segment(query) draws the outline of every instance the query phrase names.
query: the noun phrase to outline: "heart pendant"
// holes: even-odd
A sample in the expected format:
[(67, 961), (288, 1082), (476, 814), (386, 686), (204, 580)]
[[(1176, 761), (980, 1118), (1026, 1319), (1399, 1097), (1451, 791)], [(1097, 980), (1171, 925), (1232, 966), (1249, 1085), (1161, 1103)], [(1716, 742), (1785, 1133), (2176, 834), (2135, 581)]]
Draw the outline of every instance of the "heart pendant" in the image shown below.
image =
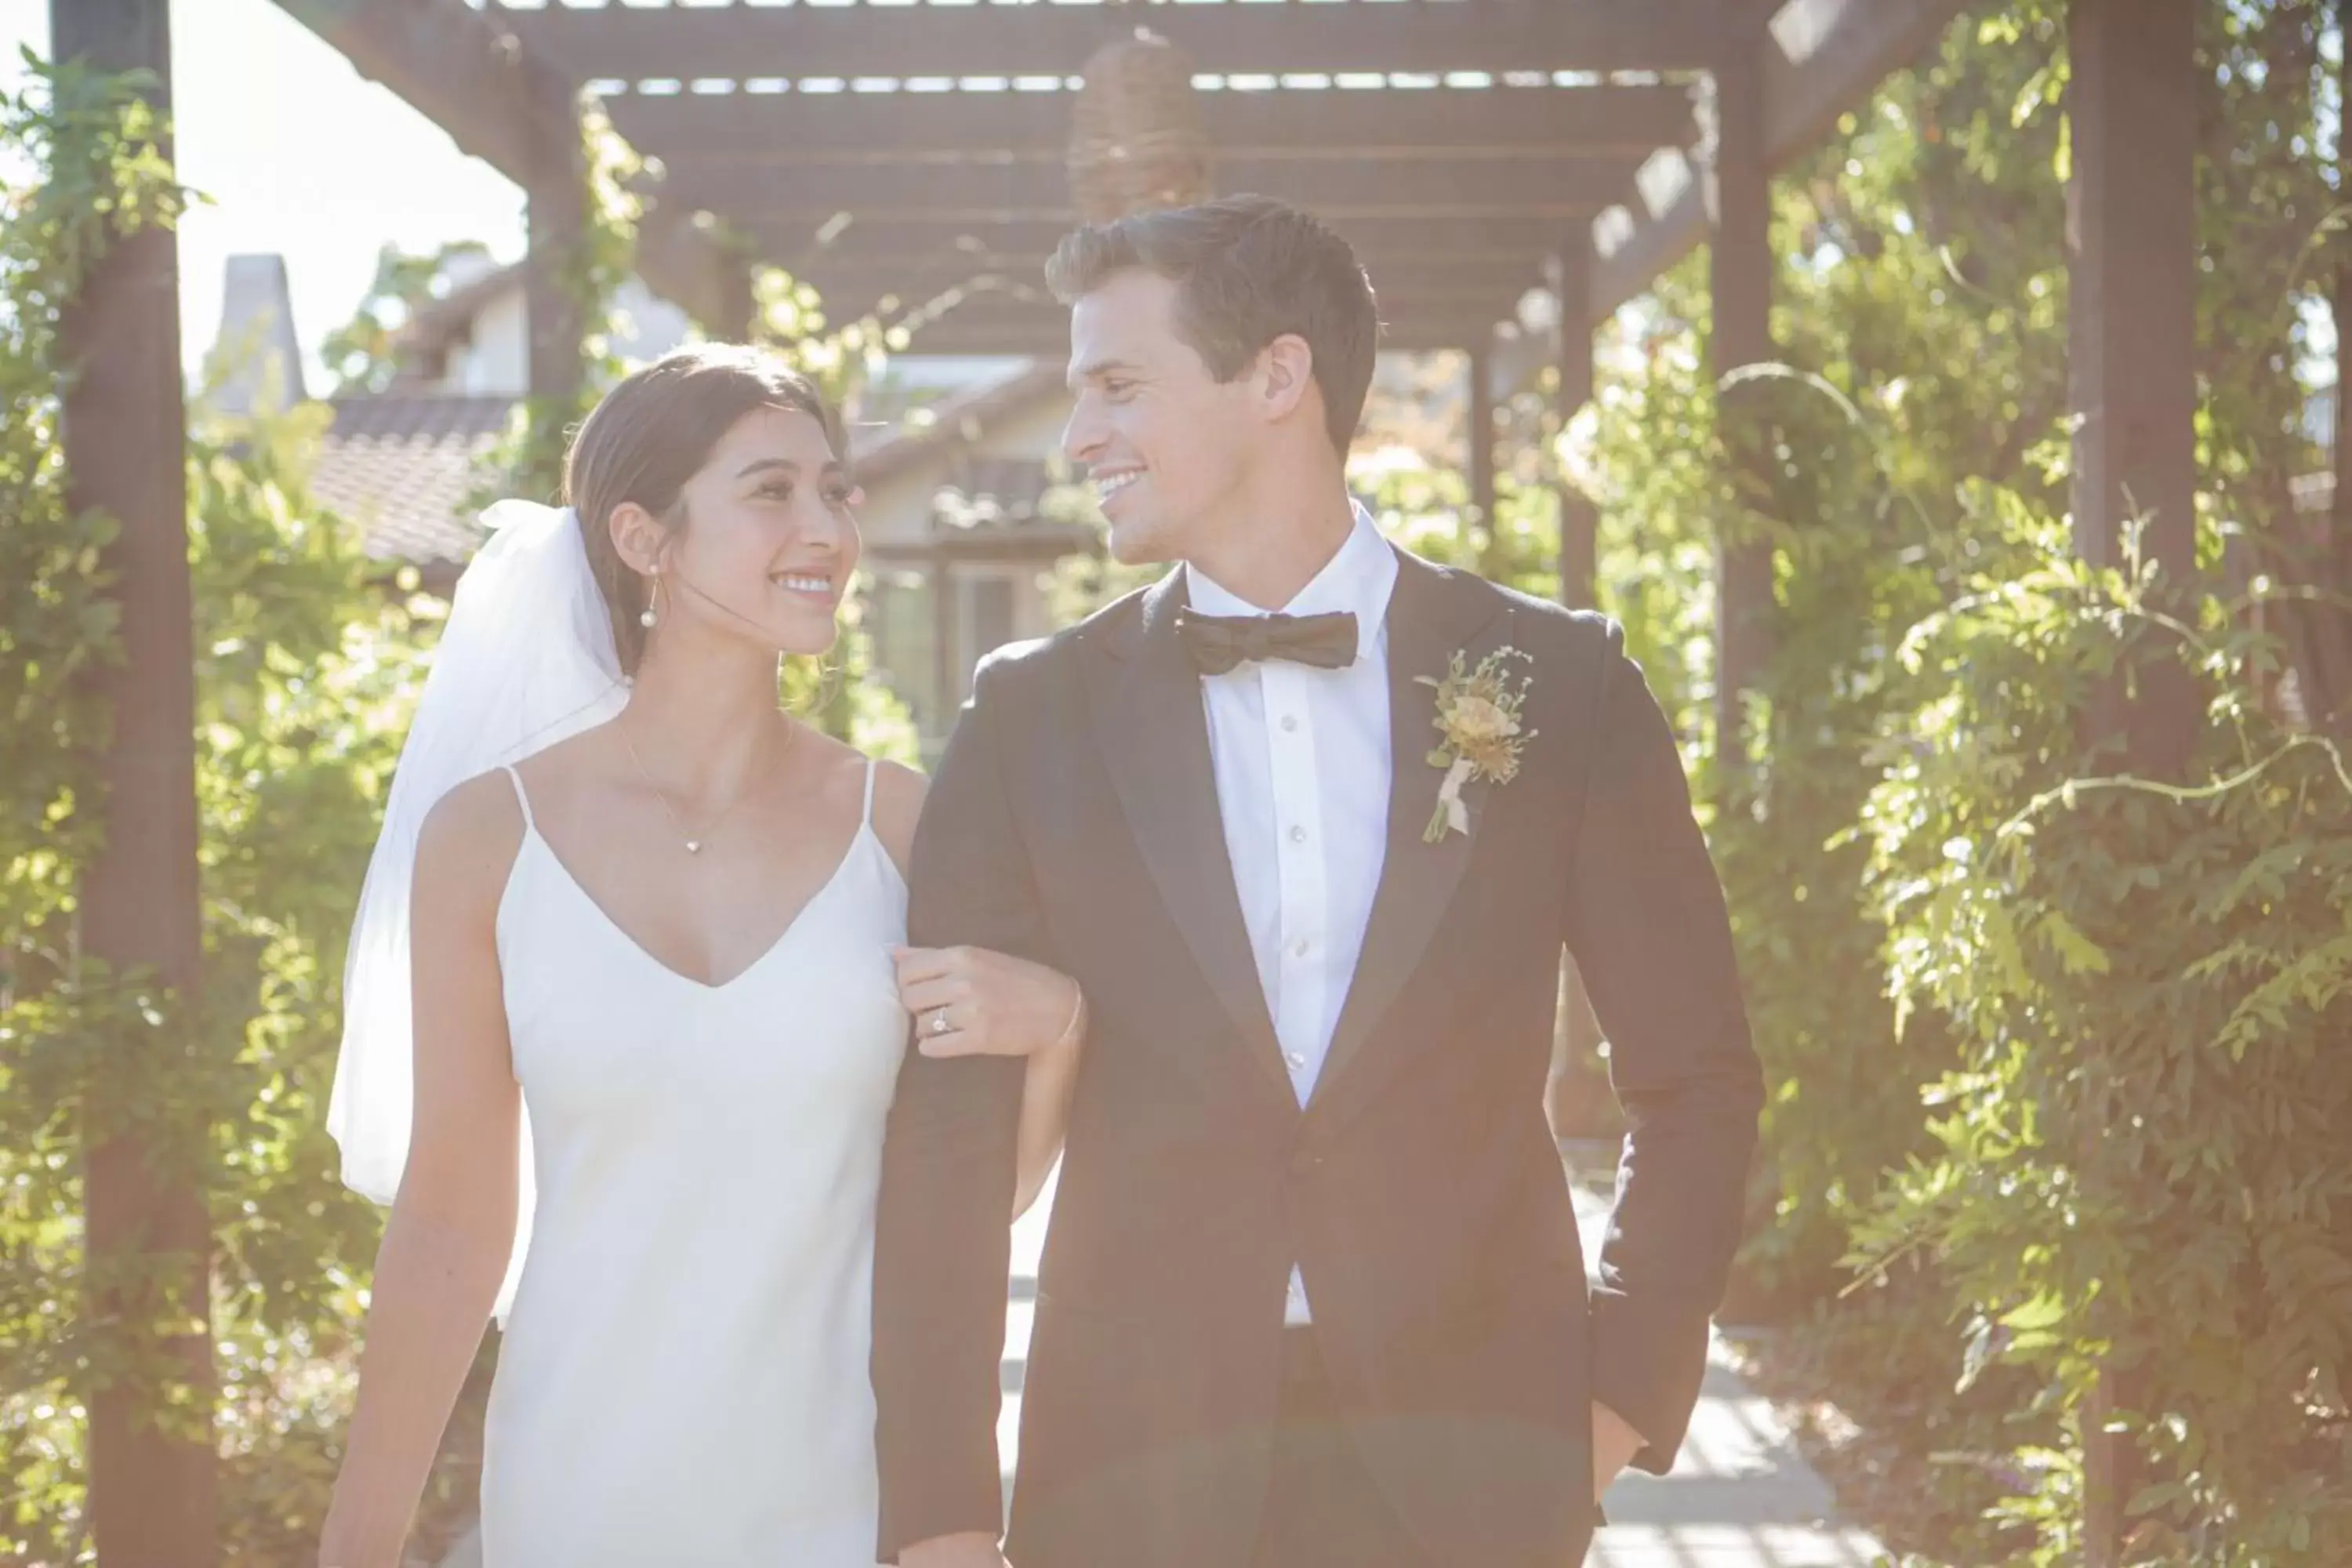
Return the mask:
[(703, 846), (700, 841), (689, 839), (685, 842), (685, 847), (689, 854), (698, 854)]

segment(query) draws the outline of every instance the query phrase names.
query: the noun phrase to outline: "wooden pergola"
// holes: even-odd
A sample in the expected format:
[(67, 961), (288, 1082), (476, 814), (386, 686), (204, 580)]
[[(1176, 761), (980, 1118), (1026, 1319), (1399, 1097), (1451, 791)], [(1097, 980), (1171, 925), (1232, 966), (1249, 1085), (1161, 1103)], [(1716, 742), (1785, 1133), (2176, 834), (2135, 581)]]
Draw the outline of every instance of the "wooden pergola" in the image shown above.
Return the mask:
[[(1710, 247), (1715, 371), (1772, 360), (1769, 181), (1936, 37), (1966, 0), (1242, 0), (1180, 5), (986, 1), (514, 8), (493, 0), (278, 0), (282, 6), (529, 193), (533, 391), (575, 392), (583, 325), (555, 279), (583, 225), (578, 105), (593, 85), (622, 132), (666, 172), (641, 234), (641, 273), (718, 336), (749, 334), (753, 263), (783, 265), (851, 314), (870, 309), (909, 326), (917, 351), (1061, 355), (1066, 317), (1044, 296), (1038, 266), (1074, 217), (1063, 161), (1077, 72), (1103, 42), (1146, 24), (1191, 53), (1215, 142), (1217, 186), (1287, 196), (1328, 216), (1365, 257), (1396, 347), (1468, 350), (1475, 368), (1471, 465), (1478, 503), (1492, 507), (1492, 358), (1501, 342), (1556, 363), (1560, 420), (1591, 396), (1592, 329), (1695, 247)], [(2193, 0), (2073, 0), (2077, 537), (2086, 556), (2112, 560), (2126, 514), (2152, 514), (2151, 552), (2192, 581), (2194, 117)], [(79, 502), (109, 509), (125, 526), (113, 553), (129, 646), (109, 773), (114, 834), (89, 877), (84, 918), (89, 952), (189, 983), (198, 950), (174, 241), (157, 230), (118, 250), (90, 278), (68, 325), (83, 372), (66, 400), (65, 437)], [(131, 1432), (105, 1397), (93, 1414), (93, 1524), (102, 1563), (210, 1564), (209, 1451)], [(92, 1251), (202, 1250), (203, 1201), (189, 1180), (112, 1148), (90, 1158)], [(1774, 563), (1767, 547), (1731, 544), (1718, 577), (1718, 748), (1738, 754), (1742, 695), (1767, 656)], [(166, 0), (51, 0), (57, 54), (153, 72), (159, 102), (171, 101)], [(2198, 715), (2158, 690), (2112, 717), (2151, 767), (2179, 755)], [(1562, 596), (1591, 602), (1591, 507), (1563, 495)], [(1541, 334), (1517, 328), (1521, 298), (1542, 287), (1560, 302)], [(2092, 1484), (2110, 1510), (2117, 1491), (2095, 1442)]]
[[(1768, 181), (1937, 35), (1964, 0), (1234, 0), (1220, 4), (1036, 3), (1033, 0), (575, 7), (456, 0), (278, 0), (284, 7), (527, 190), (534, 257), (552, 257), (579, 227), (576, 105), (592, 89), (632, 146), (664, 172), (640, 239), (645, 279), (719, 337), (749, 335), (753, 264), (772, 262), (818, 287), (835, 320), (878, 316), (908, 330), (912, 353), (1062, 355), (1067, 318), (1043, 289), (1042, 261), (1076, 218), (1065, 162), (1082, 66), (1103, 45), (1146, 26), (1189, 54), (1214, 146), (1216, 188), (1272, 194), (1313, 208), (1346, 234), (1364, 258), (1382, 307), (1386, 347), (1468, 352), (1475, 432), (1491, 431), (1498, 344), (1513, 364), (1556, 358), (1561, 420), (1590, 396), (1591, 330), (1693, 247), (1711, 242), (1718, 369), (1771, 359)], [(1769, 559), (1749, 547), (1726, 559), (1721, 722), (1734, 733), (1743, 691), (1765, 655)], [(545, 265), (533, 268), (534, 392), (568, 391), (581, 325)], [(1563, 598), (1590, 603), (1592, 513), (1580, 498), (1564, 494)], [(1492, 513), (1495, 468), (1490, 440), (1472, 441), (1473, 509)], [(1540, 334), (1521, 328), (1521, 301), (1540, 288), (1559, 301)]]

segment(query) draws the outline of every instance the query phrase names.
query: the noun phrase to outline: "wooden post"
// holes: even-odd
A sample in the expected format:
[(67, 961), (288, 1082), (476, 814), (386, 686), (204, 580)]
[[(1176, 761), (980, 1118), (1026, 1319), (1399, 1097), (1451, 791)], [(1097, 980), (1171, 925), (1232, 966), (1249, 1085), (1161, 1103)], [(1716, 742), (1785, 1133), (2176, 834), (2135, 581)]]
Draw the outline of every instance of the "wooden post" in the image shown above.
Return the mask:
[(583, 344), (588, 329), (574, 279), (585, 243), (585, 174), (577, 102), (571, 86), (550, 73), (533, 72), (530, 89), (542, 105), (543, 144), (535, 152), (533, 175), (526, 184), (528, 236), (525, 283), (529, 333), (529, 392), (533, 398), (576, 403), (583, 385)]
[[(1775, 273), (1769, 238), (1769, 180), (1767, 161), (1760, 37), (1736, 51), (1715, 72), (1716, 142), (1705, 172), (1711, 235), (1712, 367), (1717, 378), (1774, 358), (1769, 319)], [(1739, 540), (1731, 531), (1743, 507), (1751, 504), (1764, 481), (1759, 388), (1752, 384), (1718, 393), (1718, 425), (1727, 465), (1731, 514), (1719, 524), (1717, 556), (1717, 763), (1727, 779), (1739, 772), (1747, 751), (1742, 696), (1753, 688), (1772, 651), (1773, 560), (1769, 543)]]
[[(1617, 1120), (1603, 1071), (1601, 1031), (1573, 958), (1564, 958), (1553, 1058), (1546, 1095), (1547, 1116), (1556, 1138), (1594, 1138), (1612, 1130)], [(1591, 247), (1590, 228), (1580, 223), (1549, 263), (1548, 281), (1559, 305), (1553, 346), (1558, 382), (1548, 429), (1558, 440), (1591, 398), (1594, 385), (1593, 326), (1590, 319)], [(1563, 470), (1555, 473), (1560, 531), (1559, 570), (1560, 603), (1571, 608), (1589, 609), (1596, 606), (1597, 508)]]
[(2195, 133), (2194, 0), (2074, 0), (2070, 19), (2074, 71), (2068, 104), (2074, 156), (2070, 200), (2071, 379), (2076, 422), (2073, 503), (2076, 548), (2090, 562), (2113, 565), (2122, 559), (2126, 524), (2144, 522), (2143, 546), (2182, 590), (2194, 577)]
[(725, 342), (750, 343), (758, 337), (760, 325), (753, 271), (748, 261), (729, 267), (721, 279), (719, 290), (719, 318), (705, 325), (713, 337)]
[(1472, 510), (1463, 542), (1469, 546), (1472, 533), (1482, 526), (1491, 531), (1495, 525), (1496, 499), (1494, 365), (1491, 342), (1481, 342), (1467, 348), (1468, 405), (1466, 419), (1466, 458)]
[(952, 569), (948, 544), (943, 538), (934, 538), (925, 571), (931, 597), (936, 687), (938, 693), (935, 721), (938, 734), (943, 738), (951, 731), (966, 695), (966, 685), (972, 672), (962, 667), (956, 649), (961, 629), (956, 599), (958, 582)]
[[(1559, 304), (1556, 331), (1555, 357), (1559, 382), (1553, 412), (1558, 431), (1563, 434), (1594, 395), (1593, 334), (1597, 325), (1589, 319), (1592, 256), (1590, 231), (1579, 224), (1562, 251), (1551, 258), (1551, 289)], [(1560, 516), (1559, 601), (1570, 609), (1596, 607), (1597, 508), (1563, 472), (1558, 479)]]
[[(113, 246), (63, 314), (63, 348), (72, 368), (60, 419), (73, 507), (104, 511), (121, 525), (107, 563), (115, 575), (124, 662), (97, 678), (113, 712), (113, 736), (102, 762), (106, 840), (81, 879), (80, 938), (89, 954), (120, 972), (145, 969), (186, 998), (202, 984), (194, 770), (193, 646), (176, 233), (153, 226)], [(169, 1441), (145, 1418), (156, 1390), (135, 1386), (99, 1392), (90, 1404), (89, 1514), (99, 1563), (115, 1568), (195, 1568), (215, 1562), (215, 1468), (209, 1436)], [(178, 1371), (197, 1391), (195, 1419), (206, 1435), (213, 1383), (207, 1314), (210, 1250), (204, 1169), (162, 1168), (148, 1140), (130, 1131), (101, 1137), (85, 1151), (86, 1237), (92, 1269), (159, 1269), (180, 1315), (198, 1331), (167, 1342)], [(151, 98), (166, 116), (172, 105), (168, 0), (50, 0), (52, 48), (57, 59), (84, 58), (101, 70), (152, 72)], [(136, 1290), (91, 1298), (84, 1309), (92, 1318), (152, 1313), (155, 1297)], [(140, 1086), (100, 1081), (92, 1097), (100, 1107)]]
[[(2068, 103), (2074, 163), (2070, 196), (2071, 383), (2076, 422), (2073, 500), (2076, 547), (2086, 559), (2105, 564), (2120, 560), (2126, 521), (2144, 521), (2143, 546), (2163, 569), (2174, 605), (2194, 593), (2195, 288), (2198, 245), (2194, 184), (2198, 75), (2194, 54), (2197, 0), (2073, 0), (2069, 16), (2073, 76)], [(2141, 670), (2134, 697), (2119, 683), (2093, 717), (2092, 738), (2121, 740), (2130, 769), (2160, 777), (2180, 773), (2197, 739), (2200, 713), (2188, 675), (2167, 658)], [(2105, 1371), (2084, 1415), (2086, 1564), (2110, 1568), (2120, 1563), (2136, 1477), (2130, 1444), (2101, 1433), (2111, 1413), (2133, 1404), (2128, 1373)]]
[[(2337, 595), (2352, 595), (2352, 246), (2340, 236), (2332, 300), (2336, 339), (2336, 380), (2331, 458), (2334, 481), (2330, 509), (2312, 574), (2321, 588)], [(2352, 609), (2341, 602), (2314, 604), (2301, 619), (2310, 629), (2310, 689), (2304, 693), (2305, 710), (2315, 722), (2342, 736), (2352, 727)], [(2338, 100), (2336, 161), (2340, 191), (2352, 177), (2352, 50), (2345, 50), (2338, 65)], [(2352, 10), (2339, 13), (2352, 20)]]

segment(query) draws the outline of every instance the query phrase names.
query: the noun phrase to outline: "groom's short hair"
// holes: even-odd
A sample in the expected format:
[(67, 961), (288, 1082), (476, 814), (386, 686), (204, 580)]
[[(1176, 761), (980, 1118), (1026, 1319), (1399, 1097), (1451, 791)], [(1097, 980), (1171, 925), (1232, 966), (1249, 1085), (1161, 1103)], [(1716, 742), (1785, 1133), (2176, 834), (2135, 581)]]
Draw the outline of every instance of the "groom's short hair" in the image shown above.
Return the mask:
[(1351, 441), (1369, 391), (1380, 328), (1370, 281), (1347, 241), (1314, 216), (1280, 201), (1261, 195), (1234, 195), (1190, 206), (1145, 212), (1080, 228), (1064, 238), (1046, 265), (1046, 281), (1063, 304), (1073, 304), (1119, 272), (1143, 268), (1177, 285), (1177, 329), (1219, 382), (1233, 380), (1276, 337), (1294, 332), (1307, 343), (1331, 440), (1343, 456)]

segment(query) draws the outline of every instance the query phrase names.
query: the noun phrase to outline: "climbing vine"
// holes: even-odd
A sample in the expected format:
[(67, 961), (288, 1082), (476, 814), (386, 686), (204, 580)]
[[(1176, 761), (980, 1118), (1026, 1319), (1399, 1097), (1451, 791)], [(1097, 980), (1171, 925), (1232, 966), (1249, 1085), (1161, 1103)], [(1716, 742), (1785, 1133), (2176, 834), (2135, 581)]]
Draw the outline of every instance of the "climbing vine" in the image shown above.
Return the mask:
[[(193, 1313), (208, 1313), (213, 1330), (222, 1551), (229, 1562), (297, 1561), (320, 1525), (378, 1218), (341, 1187), (322, 1121), (340, 1023), (341, 944), (429, 630), (430, 607), (389, 592), (349, 527), (309, 500), (303, 473), (326, 418), (322, 408), (230, 422), (197, 411), (188, 451), (203, 964), (192, 994), (171, 995), (135, 975), (110, 976), (78, 950), (74, 888), (105, 826), (94, 763), (107, 723), (81, 676), (119, 655), (102, 552), (113, 524), (68, 510), (58, 440), (58, 311), (107, 245), (142, 225), (173, 221), (187, 197), (174, 184), (139, 80), (36, 63), (27, 89), (0, 101), (5, 224), (0, 224), (0, 1560), (48, 1565), (88, 1561), (84, 1410), (96, 1387), (127, 1386), (155, 1419), (179, 1425), (198, 1410), (158, 1342)], [(82, 1249), (80, 1149), (130, 1118), (148, 1142), (176, 1141), (175, 1166), (207, 1170), (214, 1251), (212, 1300), (191, 1304), (133, 1290), (134, 1310), (96, 1321), (81, 1309), (89, 1290), (140, 1282), (95, 1279)]]

